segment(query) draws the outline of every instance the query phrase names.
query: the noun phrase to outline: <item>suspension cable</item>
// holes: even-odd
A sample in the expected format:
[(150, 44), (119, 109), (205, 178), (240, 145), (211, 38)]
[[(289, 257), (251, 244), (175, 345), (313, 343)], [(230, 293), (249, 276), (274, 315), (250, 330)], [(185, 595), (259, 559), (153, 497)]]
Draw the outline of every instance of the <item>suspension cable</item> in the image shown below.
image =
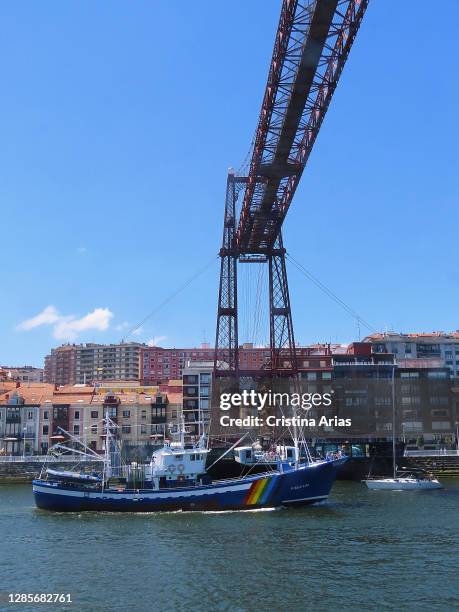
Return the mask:
[(139, 323), (129, 330), (129, 332), (124, 336), (123, 341), (144, 325), (149, 319), (188, 287), (199, 277), (206, 272), (209, 268), (219, 257), (218, 255), (213, 257), (206, 265), (199, 269), (181, 285), (173, 291), (144, 318)]
[(298, 271), (299, 271), (323, 292), (345, 310), (350, 315), (355, 318), (358, 324), (361, 324), (369, 330), (373, 332), (377, 331), (376, 329), (340, 298), (329, 288), (317, 278), (291, 255), (287, 253), (286, 256), (290, 263), (296, 267)]

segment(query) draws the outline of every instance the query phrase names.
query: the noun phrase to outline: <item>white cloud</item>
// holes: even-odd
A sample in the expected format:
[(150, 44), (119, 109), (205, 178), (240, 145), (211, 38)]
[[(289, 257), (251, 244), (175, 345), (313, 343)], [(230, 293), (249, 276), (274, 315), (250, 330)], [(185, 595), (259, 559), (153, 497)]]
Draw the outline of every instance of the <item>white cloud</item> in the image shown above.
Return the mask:
[(17, 326), (17, 330), (28, 331), (42, 325), (53, 325), (53, 337), (60, 340), (75, 340), (80, 333), (85, 331), (92, 330), (104, 331), (109, 328), (110, 321), (114, 315), (108, 308), (96, 308), (85, 316), (78, 318), (74, 315), (65, 316), (60, 314), (54, 306), (50, 305), (36, 316), (21, 323)]
[(108, 308), (97, 308), (92, 312), (79, 319), (68, 317), (63, 317), (60, 321), (55, 324), (53, 331), (53, 335), (56, 339), (67, 340), (72, 340), (76, 338), (78, 334), (84, 331), (91, 330), (105, 331), (108, 327), (113, 314)]
[(163, 335), (159, 335), (161, 336), (156, 336), (151, 339), (147, 341), (147, 345), (152, 347), (156, 346), (161, 342), (167, 338), (167, 336)]
[(138, 336), (142, 334), (143, 332), (143, 327), (141, 326), (132, 331), (132, 335)]
[(24, 331), (28, 331), (42, 325), (51, 324), (56, 323), (61, 318), (57, 310), (54, 306), (50, 305), (45, 308), (42, 312), (35, 316), (20, 323), (17, 327), (18, 330)]
[(116, 324), (115, 330), (118, 331), (122, 331), (129, 327), (129, 323), (126, 321), (125, 321), (121, 323), (117, 325)]

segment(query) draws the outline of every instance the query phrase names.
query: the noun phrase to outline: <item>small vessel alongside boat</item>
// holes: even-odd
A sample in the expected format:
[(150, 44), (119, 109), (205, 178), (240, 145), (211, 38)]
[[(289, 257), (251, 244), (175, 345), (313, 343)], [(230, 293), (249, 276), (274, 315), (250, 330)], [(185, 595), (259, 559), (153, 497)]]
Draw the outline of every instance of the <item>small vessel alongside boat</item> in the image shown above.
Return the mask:
[(277, 445), (272, 450), (264, 451), (259, 441), (251, 445), (237, 446), (234, 450), (234, 458), (236, 462), (242, 466), (249, 468), (258, 467), (264, 469), (268, 467), (275, 469), (278, 460), (286, 461), (291, 463), (299, 460), (299, 450), (296, 446), (281, 445)]
[(103, 478), (102, 479), (102, 475), (95, 472), (88, 473), (76, 471), (71, 471), (55, 470), (47, 467), (46, 472), (47, 477), (53, 479), (61, 480), (65, 482), (88, 483), (101, 483)]
[[(280, 444), (273, 445), (269, 450), (263, 450), (262, 445), (258, 441), (250, 445), (238, 446), (233, 450), (235, 462), (241, 466), (246, 473), (256, 473), (268, 469), (275, 469), (279, 460), (290, 463), (300, 462), (305, 459), (312, 461), (312, 457), (307, 455), (302, 456), (299, 446)], [(335, 466), (341, 465), (348, 459), (339, 451), (326, 453), (326, 458), (334, 461)]]
[[(242, 510), (313, 504), (327, 499), (336, 476), (336, 460), (330, 459), (300, 463), (296, 455), (290, 460), (279, 455), (274, 469), (267, 468), (263, 473), (231, 479), (212, 481), (205, 468), (208, 450), (203, 435), (196, 446), (185, 444), (183, 430), (177, 441), (165, 441), (161, 448), (153, 452), (150, 464), (145, 472), (144, 487), (134, 489), (120, 477), (120, 470), (114, 475), (113, 465), (120, 465), (113, 457), (114, 437), (113, 432), (117, 425), (107, 418), (104, 466), (101, 476), (81, 474), (75, 471), (61, 472), (44, 468), (39, 478), (33, 481), (33, 492), (37, 508), (60, 512), (101, 511), (121, 512), (196, 511), (210, 510), (215, 511)], [(85, 446), (88, 455), (94, 451)]]

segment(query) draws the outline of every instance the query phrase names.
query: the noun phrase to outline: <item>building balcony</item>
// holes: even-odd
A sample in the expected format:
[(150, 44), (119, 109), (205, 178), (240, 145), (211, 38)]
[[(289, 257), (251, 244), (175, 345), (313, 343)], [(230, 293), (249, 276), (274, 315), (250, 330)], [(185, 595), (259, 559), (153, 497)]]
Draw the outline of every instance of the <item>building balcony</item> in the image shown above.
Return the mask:
[(152, 416), (151, 419), (151, 424), (163, 424), (167, 422), (167, 417), (165, 416)]
[(21, 432), (20, 436), (22, 440), (23, 439), (27, 440), (31, 440), (35, 439), (35, 433), (33, 432)]

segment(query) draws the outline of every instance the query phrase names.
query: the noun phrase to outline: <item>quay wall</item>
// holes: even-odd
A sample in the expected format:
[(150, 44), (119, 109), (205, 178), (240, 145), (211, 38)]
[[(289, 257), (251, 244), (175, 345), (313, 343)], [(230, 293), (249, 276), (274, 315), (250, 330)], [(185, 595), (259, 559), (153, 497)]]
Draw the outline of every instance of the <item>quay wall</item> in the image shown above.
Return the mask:
[[(22, 461), (20, 462), (0, 462), (0, 484), (4, 483), (21, 482), (29, 482), (39, 476), (43, 463), (39, 461)], [(48, 465), (54, 469), (66, 470), (70, 469), (69, 462), (64, 462), (54, 461)], [(84, 461), (84, 467), (93, 470), (100, 470), (101, 462), (88, 462)]]

